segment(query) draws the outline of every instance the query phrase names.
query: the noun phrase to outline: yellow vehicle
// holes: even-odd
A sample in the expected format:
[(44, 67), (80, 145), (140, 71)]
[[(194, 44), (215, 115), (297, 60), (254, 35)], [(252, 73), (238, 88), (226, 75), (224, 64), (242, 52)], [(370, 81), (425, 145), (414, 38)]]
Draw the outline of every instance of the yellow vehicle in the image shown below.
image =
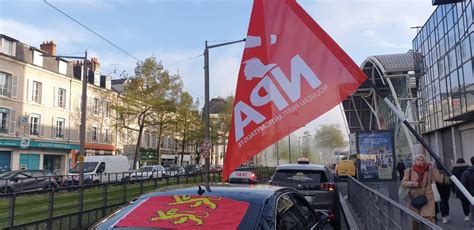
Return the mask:
[(355, 177), (356, 175), (356, 167), (354, 161), (350, 160), (340, 160), (336, 165), (335, 169), (337, 178), (338, 177), (344, 177), (351, 176)]

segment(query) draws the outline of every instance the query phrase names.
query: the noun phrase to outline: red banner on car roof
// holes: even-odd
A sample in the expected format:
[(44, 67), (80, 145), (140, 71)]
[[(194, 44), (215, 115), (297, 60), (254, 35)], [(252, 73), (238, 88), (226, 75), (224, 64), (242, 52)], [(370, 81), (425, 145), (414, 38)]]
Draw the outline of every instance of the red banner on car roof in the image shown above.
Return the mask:
[(222, 229), (237, 229), (248, 208), (249, 203), (230, 199), (222, 197), (206, 196), (178, 195), (173, 196), (166, 196), (152, 197), (140, 204), (114, 225), (116, 227), (132, 227), (155, 228), (178, 229), (207, 229), (211, 230)]
[(359, 85), (366, 80), (366, 76), (351, 59), (309, 15), (293, 0), (255, 0), (253, 6), (246, 42), (239, 74), (227, 150), (224, 163), (224, 175), (222, 179), (226, 180), (231, 172), (255, 155), (274, 143), (318, 117), (338, 104), (357, 89)]

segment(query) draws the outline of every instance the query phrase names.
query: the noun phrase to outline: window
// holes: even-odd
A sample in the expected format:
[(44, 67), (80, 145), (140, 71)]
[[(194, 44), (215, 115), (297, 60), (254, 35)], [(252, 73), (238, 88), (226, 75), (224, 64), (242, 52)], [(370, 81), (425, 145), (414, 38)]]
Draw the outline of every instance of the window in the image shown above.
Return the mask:
[(39, 103), (41, 103), (42, 86), (42, 84), (41, 82), (33, 81), (32, 97), (32, 101)]
[(301, 220), (301, 215), (299, 212), (298, 208), (288, 194), (286, 194), (279, 197), (277, 205), (277, 221), (276, 225), (277, 229), (305, 229)]
[(66, 90), (61, 88), (59, 88), (58, 91), (58, 97), (57, 106), (61, 108), (65, 108), (66, 102)]
[(1, 73), (0, 71), (0, 95), (6, 96), (8, 97), (10, 96), (11, 80), (11, 75), (7, 75), (6, 73)]
[(306, 229), (310, 229), (316, 224), (318, 220), (317, 218), (311, 210), (313, 208), (308, 205), (307, 204), (303, 197), (296, 194), (293, 194), (293, 196), (296, 206), (299, 207), (302, 214), (303, 219), (300, 221), (303, 221), (304, 227)]
[(56, 137), (58, 138), (62, 138), (64, 137), (64, 133), (65, 121), (63, 118), (58, 118), (56, 124)]
[(7, 125), (8, 119), (7, 119), (9, 112), (9, 110), (1, 108), (0, 109), (0, 133), (6, 133), (8, 132)]
[(110, 136), (109, 138), (110, 134), (110, 130), (107, 128), (105, 129), (104, 140), (107, 144), (108, 143), (110, 142)]
[(33, 64), (37, 65), (42, 67), (43, 65), (43, 58), (42, 54), (43, 55), (40, 51), (34, 50), (33, 53)]
[(92, 128), (92, 141), (97, 141), (97, 128), (98, 127), (94, 126)]
[(8, 97), (17, 98), (18, 85), (17, 78), (16, 76), (12, 76), (11, 74), (0, 72), (0, 96), (6, 96)]
[(109, 102), (105, 102), (105, 117), (109, 117), (110, 113), (110, 103)]
[(145, 134), (145, 144), (146, 148), (150, 148), (150, 135), (147, 131)]
[(39, 135), (40, 133), (40, 125), (41, 119), (40, 115), (36, 114), (32, 114), (30, 118), (30, 135)]
[(11, 41), (7, 40), (6, 41), (3, 37), (2, 42), (2, 52), (8, 55), (13, 56), (14, 56), (15, 52), (15, 43)]
[(94, 115), (98, 115), (99, 111), (99, 99), (97, 98), (93, 98), (93, 111)]
[(59, 73), (66, 75), (67, 73), (67, 62), (62, 60), (59, 60), (58, 63), (58, 67)]

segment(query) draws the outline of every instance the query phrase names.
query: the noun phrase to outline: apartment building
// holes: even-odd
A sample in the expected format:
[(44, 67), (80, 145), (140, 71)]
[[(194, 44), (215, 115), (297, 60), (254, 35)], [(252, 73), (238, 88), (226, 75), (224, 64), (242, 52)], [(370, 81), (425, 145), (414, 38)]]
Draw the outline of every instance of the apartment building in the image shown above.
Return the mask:
[[(45, 169), (65, 174), (74, 164), (79, 147), (80, 107), (82, 93), (81, 70), (84, 63), (79, 61), (71, 61), (56, 57), (56, 44), (52, 42), (44, 42), (39, 48), (27, 45), (11, 37), (0, 34), (0, 171), (6, 171), (20, 169)], [(93, 59), (86, 64), (89, 65), (88, 103), (86, 155), (113, 154), (117, 151), (114, 140), (117, 135), (113, 127), (109, 105), (110, 101), (117, 98), (117, 93), (111, 90), (110, 77), (99, 74), (100, 66), (97, 59)]]

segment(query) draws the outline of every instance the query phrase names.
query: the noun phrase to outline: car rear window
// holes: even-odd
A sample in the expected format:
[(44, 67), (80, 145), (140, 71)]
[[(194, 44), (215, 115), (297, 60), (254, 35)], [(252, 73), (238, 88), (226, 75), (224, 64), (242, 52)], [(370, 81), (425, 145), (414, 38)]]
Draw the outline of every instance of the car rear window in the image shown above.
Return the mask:
[(290, 170), (286, 169), (284, 170), (278, 170), (274, 176), (273, 177), (273, 181), (283, 182), (296, 183), (313, 183), (317, 184), (324, 183), (328, 182), (328, 179), (324, 171), (318, 170)]

